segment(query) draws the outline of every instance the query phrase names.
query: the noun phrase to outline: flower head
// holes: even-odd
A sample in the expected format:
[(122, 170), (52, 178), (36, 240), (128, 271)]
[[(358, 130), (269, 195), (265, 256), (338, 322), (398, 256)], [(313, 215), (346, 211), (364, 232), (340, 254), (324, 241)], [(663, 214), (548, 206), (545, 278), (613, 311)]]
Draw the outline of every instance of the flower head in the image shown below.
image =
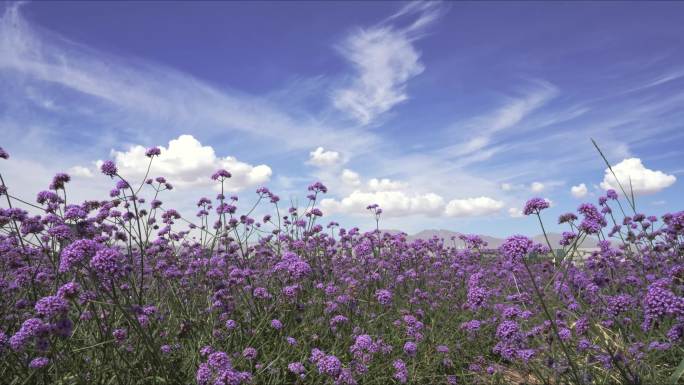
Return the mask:
[(101, 166), (100, 167), (102, 173), (106, 175), (111, 177), (115, 176), (118, 170), (114, 162), (110, 160), (106, 160), (108, 161), (103, 162)]
[(61, 297), (57, 296), (50, 296), (39, 299), (36, 303), (35, 306), (36, 313), (44, 317), (48, 318), (66, 313), (69, 309), (69, 305), (67, 301)]
[(383, 305), (388, 305), (392, 303), (392, 293), (388, 290), (384, 289), (380, 289), (376, 291), (376, 298), (378, 302), (379, 303)]
[(215, 172), (211, 177), (212, 180), (217, 180), (221, 181), (229, 178), (232, 176), (231, 173), (224, 169), (220, 169)]
[(106, 247), (97, 251), (95, 255), (91, 260), (89, 265), (95, 272), (104, 277), (113, 277), (122, 273), (123, 267), (123, 257), (120, 251), (114, 248)]
[(549, 202), (539, 197), (535, 197), (527, 201), (523, 211), (524, 215), (538, 214), (541, 211), (549, 207)]
[(33, 369), (39, 369), (44, 367), (48, 365), (49, 363), (49, 359), (45, 357), (36, 357), (38, 358), (34, 358), (29, 364), (29, 367)]
[(155, 156), (157, 156), (161, 154), (161, 150), (157, 147), (152, 147), (146, 150), (146, 156), (151, 158)]

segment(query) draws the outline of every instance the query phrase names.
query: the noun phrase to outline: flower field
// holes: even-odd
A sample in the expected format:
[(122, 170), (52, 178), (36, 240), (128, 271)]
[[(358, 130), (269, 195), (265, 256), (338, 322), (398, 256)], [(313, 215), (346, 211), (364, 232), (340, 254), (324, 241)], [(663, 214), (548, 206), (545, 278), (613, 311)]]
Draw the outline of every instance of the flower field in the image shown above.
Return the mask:
[[(122, 179), (114, 162), (106, 161), (100, 171), (116, 185), (108, 196), (80, 203), (67, 201), (70, 176), (60, 173), (33, 201), (12, 195), (11, 181), (1, 180), (0, 199), (0, 383), (7, 384), (581, 384), (666, 384), (681, 381), (684, 363), (684, 210), (657, 217), (639, 213), (629, 195), (610, 190), (594, 204), (586, 203), (557, 219), (544, 216), (549, 203), (536, 197), (528, 202), (523, 213), (541, 223), (557, 220), (568, 226), (559, 245), (539, 244), (524, 236), (513, 235), (494, 251), (479, 236), (408, 241), (406, 235), (341, 228), (335, 223), (325, 223), (317, 203), (328, 190), (321, 182), (309, 186), (307, 207), (289, 208), (272, 191), (259, 187), (257, 204), (273, 213), (259, 219), (237, 209), (238, 196), (219, 195), (197, 201), (197, 216), (187, 219), (161, 201), (173, 182), (156, 175), (139, 182)], [(587, 238), (598, 239), (599, 249), (580, 259), (577, 245)], [(221, 169), (208, 177), (220, 187), (232, 174)], [(368, 213), (381, 222), (382, 208), (371, 204)], [(0, 165), (13, 159), (0, 147)], [(152, 163), (160, 149), (150, 148), (146, 153)]]

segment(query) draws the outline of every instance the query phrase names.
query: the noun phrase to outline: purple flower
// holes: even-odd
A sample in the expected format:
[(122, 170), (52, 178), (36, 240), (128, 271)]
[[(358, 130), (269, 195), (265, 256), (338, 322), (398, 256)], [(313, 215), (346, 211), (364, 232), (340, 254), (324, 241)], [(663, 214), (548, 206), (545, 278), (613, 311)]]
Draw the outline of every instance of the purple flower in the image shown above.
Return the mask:
[(230, 319), (226, 321), (225, 325), (228, 330), (232, 330), (236, 328), (238, 326), (236, 321)]
[(298, 362), (293, 362), (288, 364), (288, 370), (293, 373), (296, 374), (301, 374), (305, 372), (305, 368), (303, 364), (302, 363), (297, 361)]
[(606, 192), (606, 197), (609, 199), (616, 200), (618, 199), (618, 195), (616, 191), (612, 189), (608, 189)]
[(562, 233), (562, 237), (560, 241), (559, 242), (560, 245), (565, 246), (569, 246), (574, 240), (577, 236), (578, 235), (573, 232), (567, 232), (567, 231)]
[(309, 186), (308, 185), (308, 189), (309, 191), (318, 192), (327, 193), (328, 190), (327, 187), (320, 182), (316, 182)]
[(518, 262), (524, 258), (534, 247), (534, 242), (530, 239), (522, 235), (515, 235), (506, 239), (499, 249), (502, 254), (509, 259), (514, 262)]
[(220, 370), (223, 369), (228, 369), (232, 367), (232, 363), (228, 355), (225, 352), (219, 351), (218, 352), (214, 352), (210, 354), (207, 360), (208, 365), (212, 368)]
[(275, 265), (275, 271), (287, 271), (294, 279), (299, 279), (308, 275), (311, 273), (311, 268), (309, 264), (296, 254), (288, 251), (283, 254), (280, 261)]
[(648, 330), (653, 321), (657, 321), (668, 315), (680, 316), (684, 315), (684, 297), (680, 297), (674, 294), (667, 286), (667, 280), (659, 280), (649, 286), (643, 301), (644, 317), (644, 329)]
[(334, 329), (338, 326), (336, 325), (342, 324), (348, 322), (348, 318), (346, 316), (342, 315), (337, 315), (333, 317), (332, 317), (330, 321), (330, 326)]
[(523, 211), (524, 215), (538, 214), (541, 211), (549, 207), (549, 203), (545, 200), (539, 197), (535, 197), (527, 201)]
[(338, 376), (342, 367), (342, 363), (336, 356), (332, 355), (326, 355), (317, 361), (317, 366), (319, 373), (328, 375), (334, 378)]
[(217, 180), (221, 181), (232, 177), (231, 173), (224, 169), (219, 169), (221, 170), (217, 170), (213, 175), (212, 173), (211, 179), (216, 181)]
[(106, 160), (108, 161), (103, 162), (101, 166), (100, 165), (101, 172), (105, 175), (112, 177), (115, 176), (118, 170), (114, 162), (110, 160)]
[(69, 182), (71, 179), (69, 175), (64, 173), (59, 173), (54, 176), (54, 177), (52, 182), (50, 186), (50, 189), (54, 190), (63, 189), (65, 184)]
[(49, 297), (44, 297), (37, 301), (35, 308), (36, 312), (43, 317), (50, 318), (57, 315), (61, 315), (67, 313), (69, 309), (69, 305), (67, 301), (62, 298), (58, 296), (47, 296)]
[(86, 239), (81, 239), (75, 241), (67, 246), (62, 250), (59, 268), (59, 272), (65, 272), (70, 270), (77, 264), (85, 260), (88, 260), (94, 256), (102, 247), (100, 244), (92, 240)]
[(565, 341), (569, 340), (572, 336), (572, 334), (570, 330), (566, 328), (561, 328), (558, 333), (561, 340)]
[(578, 219), (576, 215), (573, 213), (566, 213), (559, 216), (558, 223), (561, 224), (565, 223), (572, 222)]
[(210, 368), (208, 364), (204, 363), (199, 365), (199, 367), (196, 373), (196, 380), (198, 384), (199, 385), (208, 385), (210, 382), (213, 375), (212, 369)]
[(261, 287), (258, 287), (254, 289), (253, 294), (254, 298), (261, 299), (267, 299), (271, 298), (271, 296), (265, 288)]
[(365, 335), (360, 335), (355, 338), (355, 342), (354, 343), (350, 349), (352, 352), (359, 351), (366, 351), (370, 349), (371, 349), (373, 342), (371, 336), (364, 334)]
[(112, 333), (113, 336), (117, 342), (122, 342), (127, 338), (128, 334), (126, 330), (124, 329), (115, 329)]
[(585, 216), (579, 227), (582, 230), (589, 234), (595, 234), (599, 232), (604, 225), (605, 227), (607, 223), (604, 217), (594, 205), (587, 203), (583, 203), (577, 210)]
[(406, 383), (408, 380), (408, 372), (405, 362), (400, 359), (398, 359), (393, 362), (393, 367), (395, 371), (393, 377), (400, 383)]
[(383, 305), (388, 305), (392, 303), (392, 295), (391, 291), (384, 289), (380, 289), (376, 291), (376, 298), (379, 303)]
[(461, 324), (461, 328), (472, 332), (472, 331), (476, 331), (480, 329), (481, 323), (479, 320), (471, 320), (465, 322)]
[(505, 340), (510, 339), (518, 335), (519, 330), (519, 326), (517, 322), (510, 320), (506, 320), (499, 324), (496, 331), (496, 337), (500, 339)]
[(242, 354), (246, 359), (251, 360), (255, 359), (257, 355), (257, 351), (255, 348), (251, 347), (248, 347), (243, 350)]
[(26, 344), (36, 337), (40, 337), (47, 333), (50, 327), (41, 320), (37, 318), (31, 318), (24, 321), (18, 332), (13, 335), (10, 339), (10, 345), (13, 350), (18, 351), (24, 348)]
[(277, 330), (279, 330), (283, 328), (283, 325), (281, 321), (277, 319), (272, 319), (270, 325), (271, 323), (271, 327)]
[(161, 154), (161, 150), (157, 147), (152, 147), (148, 149), (147, 149), (145, 154), (146, 156), (151, 158), (151, 157), (160, 155)]
[(516, 352), (517, 357), (521, 360), (526, 363), (528, 363), (530, 359), (534, 356), (536, 350), (532, 349), (521, 349)]
[(403, 347), (403, 351), (408, 355), (411, 356), (415, 356), (415, 355), (417, 351), (417, 347), (416, 343), (409, 341), (410, 342), (406, 342)]
[(33, 369), (39, 369), (44, 367), (48, 365), (49, 363), (49, 359), (45, 357), (36, 357), (38, 358), (34, 358), (29, 364), (29, 367)]
[(102, 248), (96, 252), (95, 256), (90, 261), (90, 266), (95, 272), (104, 277), (113, 277), (117, 276), (123, 272), (124, 259), (120, 251), (114, 248), (106, 247), (107, 248)]

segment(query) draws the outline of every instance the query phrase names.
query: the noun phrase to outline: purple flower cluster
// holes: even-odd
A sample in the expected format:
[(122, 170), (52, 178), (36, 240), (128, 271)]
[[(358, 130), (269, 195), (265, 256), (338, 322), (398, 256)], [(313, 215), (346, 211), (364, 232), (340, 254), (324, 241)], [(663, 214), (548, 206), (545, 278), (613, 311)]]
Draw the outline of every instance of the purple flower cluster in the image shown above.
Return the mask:
[[(80, 383), (98, 382), (97, 373), (116, 374), (119, 381), (133, 384), (153, 379), (170, 383), (225, 384), (289, 383), (350, 385), (360, 383), (490, 383), (524, 374), (526, 382), (589, 383), (599, 378), (622, 383), (663, 383), (681, 361), (680, 346), (684, 337), (684, 210), (656, 217), (638, 213), (628, 217), (610, 209), (620, 197), (608, 190), (596, 206), (588, 203), (558, 218), (564, 228), (554, 252), (525, 235), (512, 235), (494, 250), (478, 235), (410, 240), (404, 233), (381, 232), (379, 223), (368, 231), (318, 223), (323, 214), (316, 201), (329, 189), (319, 182), (310, 185), (306, 207), (280, 207), (280, 199), (264, 186), (257, 189), (257, 206), (244, 212), (237, 197), (224, 192), (197, 202), (198, 216), (190, 217), (162, 203), (164, 192), (173, 188), (164, 176), (153, 176), (141, 182), (123, 180), (112, 160), (101, 163), (102, 173), (115, 179), (111, 197), (74, 203), (68, 174), (56, 174), (48, 189), (39, 193), (31, 213), (20, 207), (27, 203), (4, 195), (14, 205), (0, 208), (0, 350), (6, 382), (25, 382), (27, 372), (46, 384), (71, 378)], [(525, 215), (537, 214), (549, 207), (548, 201), (536, 197), (525, 204)], [(211, 176), (223, 186), (232, 173), (221, 169)], [(144, 152), (154, 163), (163, 150), (153, 147)], [(367, 207), (377, 222), (382, 211), (376, 204)]]
[(249, 372), (243, 371), (238, 371), (233, 368), (231, 358), (224, 352), (218, 351), (210, 354), (205, 363), (200, 364), (195, 377), (198, 385), (233, 385), (246, 384), (251, 382), (252, 376)]
[(542, 198), (535, 197), (527, 201), (524, 207), (523, 212), (524, 215), (538, 214), (539, 213), (550, 206), (548, 202)]

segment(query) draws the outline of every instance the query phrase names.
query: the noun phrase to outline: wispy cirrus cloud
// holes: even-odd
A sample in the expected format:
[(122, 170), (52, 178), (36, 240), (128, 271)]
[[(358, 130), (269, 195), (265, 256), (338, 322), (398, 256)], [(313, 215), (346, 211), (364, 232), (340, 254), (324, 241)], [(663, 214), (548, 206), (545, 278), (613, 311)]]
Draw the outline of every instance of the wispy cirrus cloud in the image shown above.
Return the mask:
[[(208, 135), (224, 135), (228, 132), (239, 133), (243, 136), (280, 143), (282, 151), (300, 150), (318, 145), (336, 144), (350, 150), (364, 149), (377, 139), (372, 133), (360, 134), (358, 129), (346, 127), (331, 127), (331, 123), (319, 121), (314, 115), (298, 116), (288, 114), (266, 99), (234, 90), (216, 88), (192, 76), (158, 64), (131, 57), (121, 57), (86, 47), (46, 30), (34, 28), (21, 14), (21, 4), (11, 4), (0, 19), (0, 71), (13, 81), (21, 83), (22, 89), (32, 88), (34, 94), (43, 95), (46, 102), (54, 99), (50, 95), (63, 95), (64, 91), (73, 92), (73, 98), (87, 98), (90, 116), (101, 116), (102, 127), (112, 128), (138, 139), (147, 139), (159, 133), (178, 135), (191, 130), (200, 129)], [(138, 130), (143, 125), (146, 130)]]
[[(482, 153), (487, 149), (492, 147), (492, 143), (498, 133), (513, 128), (529, 116), (537, 111), (559, 94), (558, 88), (549, 82), (537, 80), (532, 82), (528, 87), (523, 88), (518, 96), (506, 96), (502, 106), (484, 115), (473, 118), (465, 122), (454, 124), (450, 130), (458, 137), (464, 139), (459, 144), (443, 148), (441, 152), (452, 157), (472, 157), (473, 154)], [(496, 153), (496, 149), (490, 155)]]
[[(389, 111), (396, 105), (408, 99), (407, 82), (424, 71), (425, 67), (420, 58), (420, 53), (415, 46), (415, 42), (421, 37), (427, 27), (436, 20), (443, 11), (442, 4), (434, 2), (411, 2), (380, 24), (369, 28), (360, 28), (350, 34), (338, 47), (340, 54), (351, 63), (355, 73), (344, 86), (333, 91), (332, 97), (333, 105), (338, 109), (348, 114), (362, 125), (367, 125), (381, 115)], [(403, 27), (400, 23), (404, 19), (409, 19), (409, 24)]]

